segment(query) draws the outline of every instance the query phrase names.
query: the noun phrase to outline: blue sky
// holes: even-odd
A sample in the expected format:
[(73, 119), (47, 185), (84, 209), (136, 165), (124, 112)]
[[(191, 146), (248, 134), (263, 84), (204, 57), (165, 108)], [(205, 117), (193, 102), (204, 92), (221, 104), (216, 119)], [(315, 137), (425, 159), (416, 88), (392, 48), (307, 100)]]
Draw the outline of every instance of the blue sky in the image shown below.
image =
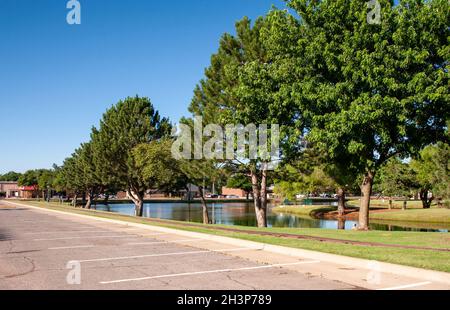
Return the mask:
[(253, 19), (266, 13), (273, 4), (280, 8), (286, 8), (283, 0), (135, 0), (131, 1), (115, 0), (81, 0), (81, 25), (67, 25), (66, 20), (66, 0), (0, 0), (0, 174), (12, 170), (22, 172), (28, 169), (41, 168), (50, 168), (53, 163), (60, 164), (80, 143), (88, 140), (91, 127), (96, 126), (104, 111), (119, 100), (128, 96), (140, 95), (149, 97), (160, 112), (175, 122), (183, 115), (188, 115), (187, 109), (195, 85), (202, 78), (204, 69), (209, 63), (211, 54), (216, 51), (220, 37), (225, 32), (233, 32), (235, 22), (246, 15)]

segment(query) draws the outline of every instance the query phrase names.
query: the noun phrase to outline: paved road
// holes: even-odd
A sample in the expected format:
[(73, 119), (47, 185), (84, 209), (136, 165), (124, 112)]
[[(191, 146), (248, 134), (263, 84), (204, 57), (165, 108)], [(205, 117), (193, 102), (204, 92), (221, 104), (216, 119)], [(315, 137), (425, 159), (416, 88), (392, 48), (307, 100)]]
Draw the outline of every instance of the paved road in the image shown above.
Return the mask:
[[(2, 206), (0, 210), (0, 289), (187, 289), (354, 289), (358, 287), (340, 282), (307, 275), (288, 268), (294, 266), (298, 268), (319, 262), (291, 258), (280, 263), (270, 265), (258, 263), (253, 260), (236, 257), (235, 253), (258, 254), (257, 250), (217, 244), (215, 248), (206, 250), (198, 245), (205, 241), (189, 239), (181, 236), (164, 234), (117, 224), (106, 223), (88, 219), (19, 207), (13, 208)], [(81, 284), (68, 284), (67, 277), (71, 283), (78, 281), (77, 267), (79, 267)]]

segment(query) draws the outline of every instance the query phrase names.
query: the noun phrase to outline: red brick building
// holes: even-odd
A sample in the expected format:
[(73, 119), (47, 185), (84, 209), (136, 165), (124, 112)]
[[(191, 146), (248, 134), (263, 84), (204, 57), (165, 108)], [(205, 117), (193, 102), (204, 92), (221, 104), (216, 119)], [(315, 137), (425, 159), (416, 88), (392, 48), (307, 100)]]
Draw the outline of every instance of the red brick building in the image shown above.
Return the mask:
[(222, 187), (222, 195), (227, 196), (237, 196), (240, 198), (246, 198), (247, 194), (244, 190), (235, 188), (232, 188)]
[(0, 182), (0, 195), (3, 196), (5, 197), (3, 198), (20, 198), (20, 190), (17, 182), (1, 181)]

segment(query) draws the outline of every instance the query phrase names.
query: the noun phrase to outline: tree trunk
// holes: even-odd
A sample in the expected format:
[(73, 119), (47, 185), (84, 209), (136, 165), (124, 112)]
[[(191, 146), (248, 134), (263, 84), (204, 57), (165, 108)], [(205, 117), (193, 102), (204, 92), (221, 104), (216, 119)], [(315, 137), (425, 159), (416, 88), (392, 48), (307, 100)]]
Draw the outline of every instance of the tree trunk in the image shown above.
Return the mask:
[(208, 208), (206, 201), (204, 197), (204, 190), (202, 186), (199, 187), (199, 188), (202, 205), (203, 224), (208, 224), (212, 223), (210, 221), (209, 215)]
[(105, 194), (104, 203), (104, 205), (107, 205), (109, 201), (109, 194)]
[(85, 191), (82, 195), (82, 203), (81, 204), (83, 208), (84, 208), (84, 207), (86, 204), (86, 194)]
[(345, 216), (345, 189), (341, 187), (339, 188), (338, 189), (338, 217), (341, 218)]
[(267, 227), (267, 164), (264, 164), (262, 172), (261, 183), (261, 190), (260, 197), (261, 201), (259, 214), (259, 218), (258, 222), (262, 224), (258, 227)]
[(424, 189), (420, 190), (420, 198), (422, 202), (423, 208), (425, 209), (429, 209), (431, 206), (432, 199), (429, 199), (428, 196), (429, 192), (427, 191), (429, 190)]
[(88, 192), (87, 196), (87, 200), (85, 205), (84, 208), (87, 209), (91, 209), (93, 197), (93, 193), (92, 192)]
[(345, 222), (346, 222), (344, 217), (339, 217), (338, 220), (338, 230), (345, 230)]
[(137, 213), (139, 217), (143, 217), (143, 207), (144, 203), (143, 199), (140, 199), (139, 203), (137, 205)]
[(267, 205), (267, 194), (266, 190), (267, 186), (267, 171), (265, 167), (263, 167), (261, 178), (261, 185), (259, 184), (259, 180), (256, 171), (252, 170), (251, 175), (253, 195), (257, 225), (259, 227), (267, 227), (267, 217), (266, 213)]
[(144, 200), (143, 202), (144, 193), (141, 193), (135, 192), (132, 190), (127, 190), (127, 193), (135, 205), (135, 216), (140, 217), (144, 216), (143, 215), (143, 208)]
[(370, 171), (365, 174), (363, 182), (361, 186), (361, 196), (362, 194), (359, 213), (359, 219), (358, 230), (369, 230), (369, 218), (370, 200), (375, 173)]
[(72, 206), (75, 207), (77, 206), (77, 202), (78, 196), (79, 195), (75, 194), (72, 200)]

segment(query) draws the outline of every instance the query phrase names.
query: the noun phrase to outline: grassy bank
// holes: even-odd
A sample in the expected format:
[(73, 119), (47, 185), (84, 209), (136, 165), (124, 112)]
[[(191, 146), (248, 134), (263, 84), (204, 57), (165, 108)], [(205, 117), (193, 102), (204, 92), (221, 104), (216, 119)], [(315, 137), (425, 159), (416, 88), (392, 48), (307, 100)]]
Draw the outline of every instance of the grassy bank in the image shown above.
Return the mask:
[[(422, 209), (414, 208), (416, 209), (396, 210), (386, 210), (382, 212), (374, 211), (370, 213), (370, 219), (374, 220), (391, 221), (398, 222), (398, 221), (414, 223), (435, 224), (443, 224), (450, 225), (450, 209), (440, 208)], [(337, 210), (336, 208), (325, 206), (281, 206), (279, 207), (273, 208), (273, 211), (279, 213), (287, 213), (299, 216), (313, 216), (313, 217), (319, 213), (324, 213)]]
[[(384, 208), (388, 209), (389, 207), (389, 200), (385, 199), (384, 200), (380, 199), (372, 199), (370, 203), (371, 204), (371, 208)], [(422, 201), (418, 200), (408, 200), (407, 203), (407, 208), (414, 209), (423, 209), (423, 206)], [(393, 209), (402, 209), (404, 201), (405, 200), (394, 200), (392, 201)], [(360, 202), (359, 200), (349, 200), (347, 203), (354, 206), (359, 206)], [(432, 207), (434, 207), (438, 204), (434, 203), (432, 203)]]
[(320, 213), (324, 213), (334, 211), (338, 208), (330, 206), (322, 206), (318, 205), (310, 206), (311, 205), (305, 206), (299, 206), (293, 205), (291, 206), (280, 206), (272, 208), (272, 211), (278, 213), (284, 213), (293, 214), (299, 216), (309, 216), (313, 217), (319, 214)]
[(433, 208), (431, 209), (415, 209), (400, 211), (393, 211), (376, 213), (372, 213), (369, 218), (373, 219), (395, 221), (423, 222), (430, 223), (443, 223), (450, 224), (450, 209), (443, 209)]
[(202, 225), (198, 224), (192, 225), (184, 222), (170, 221), (156, 221), (151, 219), (141, 218), (99, 211), (94, 211), (41, 202), (24, 202), (28, 204), (44, 208), (94, 216), (98, 217), (122, 220), (132, 222), (211, 234), (236, 238), (271, 244), (311, 250), (354, 257), (393, 263), (442, 271), (450, 272), (450, 252), (446, 252), (418, 249), (410, 249), (366, 246), (297, 239), (249, 234), (248, 232), (257, 230), (264, 232), (286, 233), (327, 238), (333, 238), (353, 241), (374, 242), (386, 244), (393, 244), (411, 246), (422, 246), (434, 248), (443, 248), (450, 249), (450, 234), (441, 233), (399, 232), (371, 231), (367, 232), (343, 231), (320, 229), (274, 228), (259, 229), (252, 227), (232, 226), (238, 231), (223, 231), (218, 228), (231, 226), (217, 225)]

